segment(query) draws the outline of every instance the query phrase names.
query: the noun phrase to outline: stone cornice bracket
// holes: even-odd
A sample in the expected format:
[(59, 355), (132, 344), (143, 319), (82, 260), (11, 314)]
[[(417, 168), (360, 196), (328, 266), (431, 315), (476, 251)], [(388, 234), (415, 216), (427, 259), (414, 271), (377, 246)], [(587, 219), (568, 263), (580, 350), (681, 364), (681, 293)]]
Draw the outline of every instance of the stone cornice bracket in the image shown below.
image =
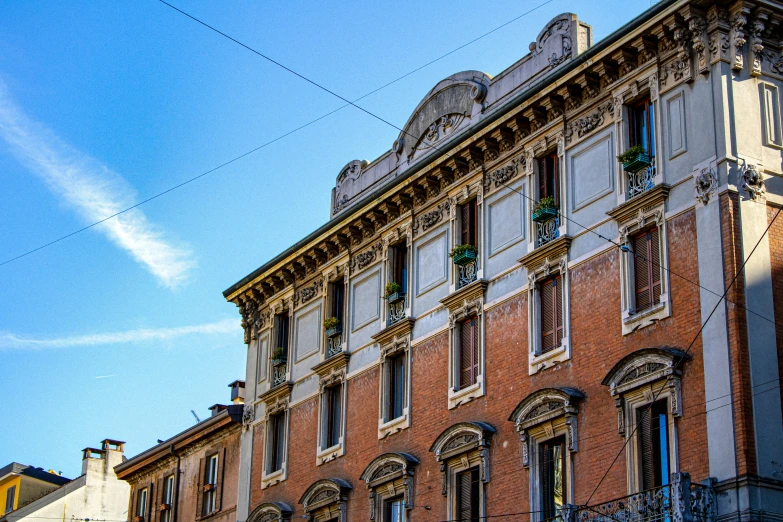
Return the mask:
[(266, 392), (259, 395), (259, 399), (266, 404), (266, 413), (265, 418), (268, 418), (270, 414), (287, 409), (288, 404), (291, 392), (294, 386), (293, 382), (288, 381), (272, 388)]
[(520, 259), (519, 263), (531, 272), (546, 264), (551, 260), (557, 260), (563, 258), (567, 255), (572, 239), (571, 235), (563, 235), (557, 239), (535, 249), (530, 253)]
[(762, 37), (766, 26), (772, 13), (770, 10), (760, 8), (755, 10), (749, 27), (750, 37), (750, 48), (752, 60), (750, 74), (753, 78), (761, 75), (762, 55), (764, 48)]
[(692, 48), (696, 52), (698, 73), (706, 75), (710, 72), (709, 67), (710, 63), (709, 54), (709, 39), (707, 33), (707, 22), (703, 12), (690, 4), (680, 11), (687, 23), (690, 32)]
[(729, 55), (730, 44), (729, 33), (731, 28), (728, 11), (725, 8), (714, 5), (707, 10), (707, 29), (709, 37), (710, 65), (722, 61), (730, 64)]
[(730, 18), (729, 20), (731, 28), (729, 37), (730, 39), (730, 60), (733, 71), (741, 71), (744, 66), (744, 60), (742, 52), (743, 47), (747, 41), (746, 27), (751, 9), (744, 1), (740, 0), (731, 6), (729, 13)]
[(639, 212), (644, 209), (658, 206), (664, 203), (672, 187), (667, 184), (661, 184), (625, 202), (606, 213), (620, 224), (638, 216)]
[(317, 373), (321, 381), (321, 387), (328, 386), (344, 379), (348, 362), (350, 358), (350, 354), (345, 352), (341, 352), (313, 366), (311, 369)]
[(448, 309), (450, 314), (462, 308), (466, 302), (473, 302), (479, 300), (483, 301), (484, 296), (489, 283), (487, 280), (482, 279), (473, 282), (463, 287), (444, 298), (439, 301)]
[(407, 317), (387, 327), (373, 335), (371, 337), (382, 347), (397, 339), (406, 338), (410, 336), (415, 320), (414, 318)]

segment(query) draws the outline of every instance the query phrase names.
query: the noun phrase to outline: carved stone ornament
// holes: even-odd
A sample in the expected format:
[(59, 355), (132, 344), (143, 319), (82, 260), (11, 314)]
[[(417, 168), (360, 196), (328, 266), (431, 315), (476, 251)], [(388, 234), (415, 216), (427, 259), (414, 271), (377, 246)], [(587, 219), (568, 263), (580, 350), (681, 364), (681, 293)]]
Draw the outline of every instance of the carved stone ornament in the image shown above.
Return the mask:
[[(376, 514), (380, 511), (376, 505), (383, 500), (382, 488), (391, 489), (396, 493), (401, 489), (404, 507), (407, 511), (413, 507), (413, 481), (414, 467), (420, 462), (417, 458), (407, 453), (385, 453), (373, 459), (363, 472), (360, 479), (364, 481), (369, 491), (369, 520), (376, 520)], [(401, 483), (402, 488), (396, 489), (395, 484)]]
[(349, 266), (352, 274), (358, 270), (361, 270), (368, 266), (376, 260), (383, 249), (383, 242), (380, 241), (368, 249), (353, 256), (351, 258)]
[(768, 16), (762, 12), (755, 16), (750, 25), (750, 48), (752, 60), (750, 75), (754, 77), (757, 77), (761, 75), (762, 52), (764, 48), (762, 36)]
[(438, 142), (443, 140), (452, 134), (458, 128), (465, 118), (463, 114), (452, 113), (441, 117), (431, 124), (420, 138), (416, 146), (416, 150), (425, 151), (433, 150), (437, 148)]
[(742, 70), (744, 66), (742, 47), (747, 43), (745, 29), (747, 22), (746, 12), (742, 10), (732, 17), (730, 21), (731, 25), (731, 32), (730, 36), (731, 46), (731, 55), (732, 69), (737, 70)]
[(442, 486), (442, 495), (447, 495), (446, 486), (449, 467), (448, 463), (451, 459), (464, 461), (472, 456), (479, 459), (479, 479), (486, 484), (490, 481), (489, 458), (489, 449), (492, 437), (496, 431), (491, 425), (483, 422), (460, 422), (449, 427), (440, 434), (430, 448), (430, 452), (434, 452), (437, 461), (441, 463), (441, 471), (443, 475)]
[(412, 228), (414, 235), (416, 235), (420, 232), (425, 232), (442, 221), (444, 217), (449, 215), (451, 208), (450, 202), (448, 199), (432, 210), (416, 217), (413, 223)]
[(238, 305), (240, 315), (242, 316), (241, 325), (244, 330), (244, 343), (248, 345), (251, 340), (256, 340), (260, 331), (265, 327), (268, 322), (270, 314), (269, 310), (262, 310), (260, 302), (249, 295), (241, 297)]
[(593, 112), (584, 117), (569, 123), (566, 132), (566, 140), (570, 143), (575, 132), (579, 139), (600, 127), (604, 124), (606, 114), (613, 114), (616, 101), (610, 100), (596, 107)]
[(294, 305), (304, 304), (308, 302), (318, 295), (322, 291), (324, 282), (323, 277), (318, 277), (309, 285), (297, 290), (294, 295), (293, 300)]
[(695, 16), (689, 20), (689, 28), (691, 33), (692, 43), (692, 49), (696, 52), (698, 69), (701, 74), (707, 74), (709, 71), (709, 63), (708, 50), (709, 44), (706, 31), (707, 23), (703, 17)]
[(247, 431), (250, 429), (255, 418), (255, 407), (251, 404), (246, 404), (243, 409), (242, 424), (245, 431)]
[(548, 58), (549, 65), (552, 69), (564, 62), (572, 56), (572, 42), (569, 34), (572, 22), (568, 17), (558, 17), (551, 22), (541, 33), (538, 38), (534, 48), (534, 52), (539, 53), (543, 52), (545, 44), (556, 35), (561, 35), (562, 43), (562, 50), (559, 56), (554, 52)]
[(765, 182), (762, 176), (759, 172), (756, 165), (745, 163), (740, 169), (740, 177), (741, 185), (743, 190), (751, 200), (756, 201), (765, 198)]
[(337, 478), (319, 480), (312, 484), (300, 498), (299, 502), (303, 507), (304, 517), (313, 522), (317, 521), (334, 520), (338, 522), (346, 522), (346, 505), (351, 486), (347, 481)]
[(494, 182), (494, 189), (502, 186), (512, 179), (517, 176), (520, 166), (524, 171), (526, 167), (526, 160), (523, 155), (512, 160), (506, 165), (495, 170), (485, 174), (483, 182), (484, 194), (488, 193)]
[(713, 168), (708, 166), (709, 167), (704, 167), (694, 172), (694, 195), (697, 201), (703, 205), (707, 205), (717, 190), (718, 186), (718, 180), (716, 172)]
[(333, 213), (336, 214), (345, 208), (354, 196), (361, 192), (359, 178), (361, 177), (363, 170), (369, 163), (365, 160), (355, 160), (348, 163), (341, 171), (337, 178), (334, 196), (334, 204)]
[(287, 504), (282, 502), (268, 502), (260, 505), (253, 510), (247, 518), (247, 522), (290, 522), (293, 511), (291, 507)]

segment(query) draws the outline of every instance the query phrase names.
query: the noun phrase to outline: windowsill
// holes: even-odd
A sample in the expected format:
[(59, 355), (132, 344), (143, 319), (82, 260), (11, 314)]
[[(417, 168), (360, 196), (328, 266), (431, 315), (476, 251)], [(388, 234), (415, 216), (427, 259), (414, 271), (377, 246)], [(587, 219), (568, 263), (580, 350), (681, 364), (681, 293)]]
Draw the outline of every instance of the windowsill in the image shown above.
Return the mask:
[(570, 352), (567, 338), (563, 338), (560, 346), (550, 350), (545, 353), (537, 355), (531, 355), (529, 359), (529, 375), (532, 375), (540, 371), (550, 367), (556, 363), (563, 362), (570, 359)]
[(622, 334), (626, 335), (656, 323), (661, 320), (670, 316), (670, 312), (668, 298), (666, 294), (662, 294), (660, 302), (654, 306), (642, 312), (635, 314), (630, 314), (627, 310), (623, 314)]
[(317, 454), (317, 460), (316, 464), (321, 465), (336, 459), (344, 454), (344, 446), (342, 442), (323, 450), (319, 450)]
[(285, 480), (286, 478), (285, 470), (285, 466), (281, 469), (273, 472), (269, 474), (262, 474), (262, 489), (269, 488), (267, 487), (273, 486)]
[(202, 520), (208, 519), (223, 512), (223, 510), (215, 510), (208, 514), (200, 516), (200, 520)]
[(454, 409), (460, 405), (465, 404), (484, 395), (483, 376), (479, 375), (476, 383), (468, 387), (455, 391), (452, 386), (449, 388), (448, 399), (448, 409)]
[(407, 407), (401, 416), (384, 423), (379, 419), (378, 438), (381, 439), (398, 432), (409, 427), (409, 415)]

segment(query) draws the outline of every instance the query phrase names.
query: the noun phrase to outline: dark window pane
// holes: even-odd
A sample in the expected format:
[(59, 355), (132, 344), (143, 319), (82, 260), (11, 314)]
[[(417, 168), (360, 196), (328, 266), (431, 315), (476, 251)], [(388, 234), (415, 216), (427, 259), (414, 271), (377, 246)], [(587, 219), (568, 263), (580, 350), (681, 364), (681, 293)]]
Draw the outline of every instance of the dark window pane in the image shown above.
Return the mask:
[(474, 246), (478, 246), (477, 229), (477, 204), (475, 199), (462, 205), (461, 239), (461, 244), (469, 244)]
[(284, 457), (285, 429), (285, 413), (281, 413), (270, 416), (269, 426), (270, 434), (270, 466), (269, 473), (282, 469)]
[(477, 467), (469, 470), (457, 473), (456, 478), (456, 518), (458, 522), (479, 521), (479, 471)]
[(566, 484), (565, 479), (565, 439), (561, 436), (539, 444), (539, 475), (541, 490), (541, 505), (543, 518), (545, 519), (557, 516), (565, 501)]
[(393, 246), (393, 254), (392, 261), (393, 259), (392, 275), (393, 281), (401, 286), (403, 293), (407, 293), (407, 275), (408, 269), (407, 265), (408, 261), (408, 256), (407, 247), (404, 243)]
[(648, 97), (636, 103), (629, 108), (629, 114), (630, 118), (629, 127), (630, 146), (640, 145), (644, 148), (645, 152), (651, 156), (655, 156), (654, 123), (654, 118), (653, 107)]
[(405, 518), (404, 503), (402, 498), (395, 498), (384, 502), (384, 518), (383, 522), (404, 522)]
[(344, 286), (344, 281), (342, 278), (331, 284), (332, 306), (332, 317), (336, 317), (342, 326), (343, 320), (344, 296), (345, 287)]
[(337, 385), (326, 389), (327, 414), (326, 425), (326, 447), (331, 447), (339, 443), (341, 423), (341, 407), (342, 385)]
[(401, 354), (389, 359), (389, 394), (388, 398), (389, 402), (388, 415), (387, 421), (400, 417), (403, 413), (405, 393), (405, 355)]
[(638, 433), (641, 474), (641, 486), (642, 490), (663, 486), (669, 483), (670, 468), (669, 463), (668, 421), (667, 400), (656, 401), (651, 407), (645, 407), (637, 410)]

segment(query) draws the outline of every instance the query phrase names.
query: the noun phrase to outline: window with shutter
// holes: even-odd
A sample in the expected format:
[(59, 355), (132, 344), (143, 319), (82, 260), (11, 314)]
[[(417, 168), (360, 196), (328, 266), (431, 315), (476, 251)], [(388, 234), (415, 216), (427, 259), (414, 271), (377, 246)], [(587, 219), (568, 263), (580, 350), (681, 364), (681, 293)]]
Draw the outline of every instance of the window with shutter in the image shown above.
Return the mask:
[(391, 273), (392, 280), (389, 282), (394, 282), (398, 284), (402, 287), (402, 293), (407, 293), (408, 253), (407, 245), (403, 242), (392, 247), (392, 275)]
[(174, 476), (173, 474), (165, 477), (162, 482), (161, 489), (161, 500), (162, 508), (160, 515), (160, 522), (172, 522), (173, 506)]
[(325, 406), (326, 404), (326, 420), (325, 433), (326, 439), (324, 447), (329, 448), (339, 444), (341, 423), (341, 408), (342, 384), (340, 384), (326, 388)]
[(654, 124), (654, 113), (652, 104), (648, 96), (629, 107), (629, 130), (630, 146), (641, 145), (647, 154), (654, 158), (655, 155)]
[(281, 347), (285, 355), (287, 356), (288, 352), (290, 320), (288, 313), (275, 315), (276, 329), (276, 338), (277, 342), (274, 348)]
[(668, 484), (670, 471), (669, 460), (668, 413), (668, 405), (666, 400), (659, 400), (650, 406), (646, 406), (637, 410), (639, 457), (639, 462), (642, 490), (650, 489)]
[(474, 521), (478, 521), (480, 516), (479, 511), (479, 491), (480, 487), (479, 482), (479, 472), (478, 468), (473, 468), (468, 470), (457, 473), (455, 478), (456, 496), (456, 520), (460, 522)]
[(546, 279), (539, 284), (540, 313), (541, 321), (541, 353), (545, 353), (560, 346), (563, 336), (563, 285), (561, 276), (558, 275), (553, 277)]
[(148, 489), (144, 488), (138, 491), (137, 498), (136, 513), (137, 517), (142, 517), (140, 518), (145, 519), (147, 508), (147, 503)]
[(539, 480), (541, 491), (541, 497), (542, 519), (548, 519), (558, 516), (565, 501), (565, 438), (561, 436), (550, 440), (540, 443), (538, 456)]
[(464, 320), (460, 324), (460, 363), (459, 390), (468, 387), (477, 382), (479, 366), (479, 336), (478, 319), (475, 315)]
[(7, 513), (14, 510), (16, 486), (10, 486), (6, 491), (6, 498), (5, 513)]
[(403, 415), (405, 395), (405, 354), (402, 353), (388, 359), (388, 364), (389, 371), (388, 380), (388, 412), (386, 422), (395, 419)]
[(267, 473), (272, 473), (282, 469), (284, 457), (285, 431), (285, 412), (270, 415), (268, 424), (269, 432), (269, 468)]
[(660, 249), (658, 228), (655, 227), (637, 234), (633, 238), (634, 270), (635, 300), (635, 312), (643, 311), (660, 303), (661, 291)]
[(558, 159), (557, 154), (553, 153), (539, 159), (539, 173), (538, 177), (539, 185), (539, 201), (545, 198), (549, 197), (553, 198), (556, 206), (559, 206), (559, 191), (558, 168)]
[(345, 289), (344, 280), (341, 278), (330, 284), (331, 302), (331, 317), (336, 317), (341, 326), (343, 323), (344, 295)]
[(218, 474), (218, 454), (213, 454), (208, 456), (206, 462), (204, 480), (204, 491), (202, 503), (202, 513), (205, 516), (214, 512), (216, 507), (216, 490)]
[(462, 205), (461, 210), (461, 235), (460, 240), (461, 244), (467, 244), (475, 246), (478, 246), (477, 227), (478, 216), (477, 215), (477, 203), (475, 199)]

